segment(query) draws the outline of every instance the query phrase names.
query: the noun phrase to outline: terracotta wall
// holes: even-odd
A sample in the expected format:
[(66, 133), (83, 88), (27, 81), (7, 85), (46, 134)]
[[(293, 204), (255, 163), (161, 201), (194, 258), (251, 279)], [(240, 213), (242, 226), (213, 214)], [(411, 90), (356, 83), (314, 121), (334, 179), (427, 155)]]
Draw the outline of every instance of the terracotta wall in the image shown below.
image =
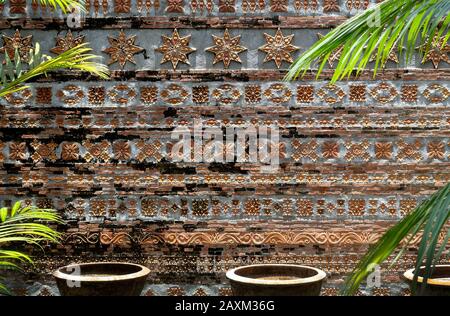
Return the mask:
[[(76, 43), (86, 42), (111, 65), (112, 79), (108, 81), (71, 73), (53, 74), (32, 83), (28, 89), (0, 101), (0, 200), (7, 205), (18, 198), (43, 207), (54, 207), (64, 215), (68, 223), (58, 228), (65, 233), (62, 245), (46, 247), (46, 253), (36, 252), (37, 264), (24, 278), (27, 283), (11, 282), (17, 294), (50, 295), (57, 294), (50, 272), (63, 264), (82, 261), (121, 260), (145, 264), (153, 270), (144, 294), (149, 295), (225, 295), (231, 292), (223, 274), (229, 268), (248, 263), (296, 263), (317, 266), (329, 274), (323, 293), (331, 296), (362, 253), (386, 228), (412, 209), (428, 194), (449, 181), (449, 61), (447, 51), (440, 54), (438, 46), (423, 60), (420, 51), (408, 66), (393, 52), (386, 69), (374, 80), (370, 73), (332, 86), (327, 83), (329, 70), (316, 82), (310, 73), (301, 81), (287, 83), (281, 81), (290, 61), (330, 29), (375, 1), (311, 0), (88, 0), (88, 14), (81, 19), (81, 28), (69, 30), (61, 14), (26, 0), (9, 0), (1, 7), (2, 51), (8, 51), (15, 42), (23, 52), (39, 41), (45, 53), (55, 56)], [(197, 119), (205, 127), (217, 127), (223, 130), (253, 126), (270, 126), (279, 130), (278, 156), (280, 164), (276, 172), (266, 173), (264, 161), (219, 162), (216, 157), (198, 162), (177, 162), (172, 150), (177, 140), (172, 138), (175, 127), (184, 126), (192, 130)], [(381, 287), (364, 290), (362, 294), (388, 295), (408, 293), (397, 276), (415, 262), (413, 250), (389, 271), (383, 271)], [(211, 150), (209, 142), (203, 142), (203, 150)], [(178, 51), (173, 51), (172, 43), (178, 43)], [(231, 149), (223, 145), (221, 154)]]

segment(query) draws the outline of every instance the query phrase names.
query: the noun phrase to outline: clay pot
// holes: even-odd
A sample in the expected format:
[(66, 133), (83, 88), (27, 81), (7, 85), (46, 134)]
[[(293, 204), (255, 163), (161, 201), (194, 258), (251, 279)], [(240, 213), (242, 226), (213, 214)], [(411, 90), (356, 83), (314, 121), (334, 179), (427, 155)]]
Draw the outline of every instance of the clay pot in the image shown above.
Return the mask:
[(147, 277), (150, 272), (148, 268), (137, 264), (114, 262), (101, 262), (97, 263), (86, 263), (69, 265), (61, 268), (53, 273), (59, 290), (62, 296), (138, 296), (142, 291)]
[(230, 282), (234, 296), (319, 296), (320, 294), (322, 283), (326, 276), (324, 271), (312, 267), (296, 265), (282, 264), (259, 264), (239, 267), (228, 271), (226, 275)]
[[(431, 278), (427, 280), (427, 284), (423, 287), (423, 278), (419, 274), (418, 283), (416, 286), (416, 291), (414, 294), (418, 296), (450, 296), (450, 265), (437, 265), (434, 270)], [(415, 269), (410, 269), (404, 273), (404, 277), (410, 285), (411, 290), (413, 290), (412, 283)], [(421, 268), (421, 272), (424, 273), (424, 268)]]

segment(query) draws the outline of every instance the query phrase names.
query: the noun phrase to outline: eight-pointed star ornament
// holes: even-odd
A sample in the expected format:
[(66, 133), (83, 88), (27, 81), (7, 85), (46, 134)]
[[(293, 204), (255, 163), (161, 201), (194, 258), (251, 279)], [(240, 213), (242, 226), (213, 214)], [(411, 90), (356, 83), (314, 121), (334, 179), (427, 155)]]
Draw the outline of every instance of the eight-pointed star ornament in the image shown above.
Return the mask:
[(172, 37), (162, 35), (163, 42), (161, 46), (155, 50), (163, 54), (163, 57), (160, 63), (162, 64), (170, 61), (172, 63), (173, 69), (176, 69), (178, 62), (182, 62), (186, 64), (190, 65), (188, 55), (197, 50), (189, 46), (191, 35), (188, 35), (184, 37), (180, 37), (177, 29), (174, 29)]
[(143, 48), (135, 45), (136, 35), (129, 36), (128, 38), (122, 30), (121, 30), (118, 37), (116, 38), (108, 36), (108, 40), (111, 46), (102, 51), (110, 55), (110, 59), (108, 65), (118, 62), (123, 69), (127, 61), (136, 64), (133, 56), (138, 53), (143, 51)]
[(28, 62), (30, 55), (30, 50), (33, 49), (32, 40), (32, 34), (25, 37), (22, 37), (19, 31), (20, 30), (16, 30), (13, 36), (11, 37), (3, 35), (3, 47), (0, 48), (1, 54), (6, 52), (11, 60), (14, 59), (16, 49), (19, 55), (22, 62)]
[(238, 54), (248, 49), (240, 45), (240, 35), (233, 37), (230, 36), (228, 29), (225, 29), (224, 36), (222, 37), (212, 35), (214, 44), (214, 46), (206, 48), (205, 51), (211, 52), (215, 54), (213, 64), (215, 64), (221, 61), (224, 63), (224, 67), (228, 68), (232, 60), (241, 64), (241, 60)]
[[(399, 63), (398, 50), (397, 46), (394, 46), (388, 54), (386, 62), (389, 61), (391, 61), (397, 64)], [(369, 60), (371, 62), (372, 62), (376, 61), (377, 55), (377, 51), (375, 51), (371, 56)], [(387, 65), (383, 65), (384, 68)]]
[[(450, 59), (448, 53), (450, 53), (450, 45), (446, 42), (444, 46), (445, 37), (444, 36), (440, 38), (435, 37), (432, 41), (428, 51), (423, 57), (422, 64), (427, 63), (425, 62), (431, 61), (435, 69), (439, 68), (439, 64), (442, 60), (450, 65)], [(428, 41), (423, 45), (416, 48), (420, 50), (425, 51)]]
[(65, 37), (56, 36), (56, 46), (50, 49), (50, 53), (51, 52), (58, 55), (60, 54), (83, 43), (84, 41), (85, 36), (81, 35), (74, 37), (70, 30), (69, 30), (66, 35)]
[(301, 48), (292, 45), (292, 42), (294, 35), (283, 36), (283, 35), (279, 27), (274, 37), (264, 32), (266, 43), (258, 49), (266, 53), (265, 58), (263, 62), (268, 62), (272, 60), (276, 63), (277, 69), (281, 67), (283, 61), (291, 63), (293, 62), (293, 57), (292, 59), (291, 53)]

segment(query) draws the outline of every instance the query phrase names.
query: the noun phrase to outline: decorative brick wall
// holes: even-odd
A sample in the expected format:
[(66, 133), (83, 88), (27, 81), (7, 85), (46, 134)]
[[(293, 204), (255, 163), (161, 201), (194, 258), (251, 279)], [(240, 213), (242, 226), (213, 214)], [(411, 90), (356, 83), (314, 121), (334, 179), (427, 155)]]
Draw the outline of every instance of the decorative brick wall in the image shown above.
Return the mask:
[[(313, 72), (300, 81), (286, 83), (281, 81), (290, 62), (330, 29), (375, 1), (301, 0), (88, 0), (88, 14), (82, 21), (82, 28), (69, 31), (61, 15), (30, 1), (10, 0), (1, 7), (2, 51), (8, 52), (15, 43), (25, 52), (37, 41), (44, 52), (53, 56), (78, 43), (86, 42), (111, 65), (111, 81), (99, 81), (89, 76), (70, 73), (51, 74), (32, 83), (28, 89), (0, 101), (0, 192), (2, 203), (7, 205), (16, 199), (58, 209), (68, 222), (58, 228), (65, 233), (62, 245), (46, 247), (46, 253), (36, 252), (37, 265), (19, 282), (11, 282), (16, 294), (41, 295), (58, 294), (50, 273), (58, 267), (71, 262), (115, 260), (146, 264), (152, 271), (145, 295), (226, 295), (231, 293), (223, 272), (230, 268), (249, 263), (295, 263), (311, 265), (324, 269), (329, 275), (323, 295), (335, 295), (339, 285), (361, 255), (389, 226), (415, 207), (423, 198), (450, 180), (449, 61), (447, 51), (439, 52), (439, 46), (423, 59), (419, 52), (409, 66), (393, 52), (386, 70), (373, 79), (370, 72), (332, 86), (328, 85), (329, 69), (315, 82)], [(274, 173), (263, 172), (263, 164), (247, 161), (221, 163), (212, 158), (207, 162), (176, 162), (171, 151), (176, 141), (171, 137), (176, 126), (192, 127), (199, 119), (204, 127), (237, 128), (266, 125), (280, 130), (278, 153), (281, 167)], [(376, 295), (404, 294), (408, 292), (398, 276), (414, 263), (413, 248), (390, 271), (382, 271), (382, 287), (361, 292)], [(339, 55), (338, 50), (330, 61), (331, 68)]]

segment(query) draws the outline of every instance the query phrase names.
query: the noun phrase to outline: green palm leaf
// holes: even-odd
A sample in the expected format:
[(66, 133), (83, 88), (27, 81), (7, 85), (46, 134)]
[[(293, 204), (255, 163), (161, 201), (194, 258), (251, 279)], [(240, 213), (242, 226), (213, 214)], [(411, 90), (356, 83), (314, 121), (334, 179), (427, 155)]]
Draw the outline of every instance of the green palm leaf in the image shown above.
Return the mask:
[[(424, 55), (429, 51), (434, 41), (440, 38), (448, 29), (450, 21), (450, 0), (386, 0), (350, 19), (331, 31), (300, 56), (292, 65), (284, 79), (292, 80), (304, 74), (319, 63), (317, 74), (317, 78), (323, 70), (328, 58), (335, 49), (344, 48), (331, 80), (333, 83), (354, 74), (358, 75), (365, 69), (373, 56), (375, 56), (374, 71), (374, 77), (380, 68), (385, 66), (392, 51), (398, 48), (400, 57), (405, 53), (407, 62), (411, 59), (420, 41), (425, 44), (422, 48)], [(447, 43), (450, 33), (444, 36), (443, 46)]]
[(407, 248), (411, 244), (412, 238), (422, 231), (423, 235), (418, 250), (413, 283), (413, 289), (417, 288), (417, 280), (419, 276), (419, 269), (422, 265), (425, 267), (423, 275), (425, 287), (427, 281), (431, 276), (433, 272), (433, 267), (437, 264), (448, 244), (450, 233), (450, 228), (445, 238), (442, 238), (442, 231), (450, 217), (450, 184), (447, 185), (434, 194), (428, 199), (424, 201), (412, 212), (406, 216), (398, 223), (388, 230), (367, 252), (347, 279), (341, 292), (344, 295), (353, 295), (357, 290), (359, 286), (371, 272), (370, 268), (376, 265), (380, 265), (398, 249), (400, 244), (403, 242), (400, 251), (394, 259), (392, 264), (396, 262), (401, 255)]
[(22, 84), (33, 78), (56, 70), (67, 69), (83, 71), (96, 75), (103, 79), (108, 78), (109, 71), (106, 65), (95, 62), (94, 60), (99, 58), (97, 56), (89, 53), (91, 49), (85, 45), (89, 43), (84, 43), (68, 50), (54, 58), (47, 57), (42, 59), (39, 46), (37, 43), (35, 50), (31, 52), (30, 65), (31, 68), (27, 71), (14, 78), (13, 80), (1, 83), (2, 87), (0, 90), (0, 98), (8, 94), (22, 90), (28, 87)]
[[(41, 247), (40, 242), (59, 242), (62, 235), (52, 228), (48, 226), (48, 223), (62, 223), (61, 217), (55, 210), (49, 209), (42, 209), (32, 206), (22, 207), (20, 202), (16, 202), (11, 209), (5, 207), (0, 209), (0, 245), (5, 245), (7, 246), (18, 243), (23, 243), (35, 245)], [(32, 259), (26, 254), (19, 251), (0, 249), (0, 269), (20, 269), (20, 263), (33, 263)], [(6, 286), (0, 283), (0, 293), (8, 293)]]

